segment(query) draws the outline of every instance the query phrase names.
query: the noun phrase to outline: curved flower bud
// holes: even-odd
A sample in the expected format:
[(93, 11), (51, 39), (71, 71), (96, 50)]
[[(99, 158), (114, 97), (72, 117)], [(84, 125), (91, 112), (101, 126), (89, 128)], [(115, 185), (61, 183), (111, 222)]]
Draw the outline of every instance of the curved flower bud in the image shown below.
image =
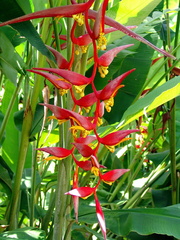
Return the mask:
[(124, 138), (128, 135), (134, 132), (138, 132), (140, 130), (133, 129), (135, 130), (123, 130), (115, 132), (113, 132), (109, 134), (104, 137), (101, 138), (97, 136), (98, 140), (100, 143), (105, 145), (110, 151), (114, 152), (114, 146), (118, 145), (120, 143), (129, 139), (130, 138)]
[(58, 68), (64, 69), (68, 69), (69, 65), (69, 63), (62, 55), (62, 54), (53, 48), (47, 45), (46, 46), (52, 53), (55, 57), (57, 64)]
[[(118, 22), (113, 19), (106, 16), (105, 15), (104, 21), (106, 25), (113, 27), (127, 35), (149, 46), (155, 50), (159, 52), (164, 55), (164, 56), (169, 57), (175, 60), (177, 58), (172, 55), (164, 50), (157, 47), (147, 40), (134, 32), (129, 28), (125, 26), (124, 26)], [(88, 12), (88, 17), (92, 19), (96, 19), (97, 15), (97, 12), (93, 10), (89, 9)]]
[(73, 143), (73, 144), (77, 149), (82, 156), (86, 158), (88, 158), (92, 155), (94, 154), (94, 150), (92, 148), (85, 144), (79, 143)]
[(98, 138), (95, 137), (97, 136), (93, 136), (89, 135), (88, 136), (84, 138), (82, 137), (76, 138), (75, 142), (76, 140), (76, 143), (82, 143), (87, 145), (91, 143)]
[(27, 70), (27, 71), (35, 73), (40, 75), (44, 77), (50, 81), (57, 89), (63, 89), (67, 90), (71, 88), (72, 86), (71, 84), (60, 79), (55, 75), (53, 75), (53, 74), (41, 71), (37, 71), (33, 69), (31, 70)]
[(88, 78), (78, 73), (68, 70), (52, 68), (34, 68), (32, 69), (39, 70), (48, 71), (56, 74), (64, 78), (65, 80), (74, 85), (81, 86), (81, 85), (85, 85), (89, 84), (92, 80), (91, 78)]
[(50, 17), (72, 17), (72, 15), (73, 15), (84, 12), (90, 8), (94, 1), (95, 0), (89, 0), (88, 2), (84, 3), (70, 5), (57, 7), (52, 8), (39, 11), (22, 16), (2, 23), (0, 23), (0, 26), (3, 26), (16, 23), (30, 20), (39, 18)]
[(91, 161), (88, 160), (84, 161), (78, 161), (74, 156), (73, 158), (77, 166), (81, 168), (86, 171), (90, 171), (92, 167), (92, 165)]
[[(73, 33), (71, 36), (71, 39), (73, 43), (79, 46), (86, 46), (90, 44), (91, 42), (92, 44), (92, 39), (88, 33), (83, 35), (82, 35), (76, 38)], [(110, 28), (105, 28), (104, 30), (104, 34), (107, 34), (112, 32), (117, 31), (117, 29), (112, 27)]]
[[(92, 161), (88, 160), (82, 161), (78, 161), (74, 156), (75, 155), (71, 155), (73, 156), (73, 159), (78, 167), (82, 168), (83, 170), (88, 171), (93, 170), (91, 169), (96, 166), (92, 165), (95, 163), (91, 160)], [(107, 168), (105, 166), (101, 165), (99, 165), (99, 168)]]
[(113, 170), (112, 170), (108, 172), (107, 172), (104, 174), (100, 174), (100, 179), (106, 183), (111, 185), (114, 181), (115, 181), (121, 176), (125, 173), (129, 171), (129, 169), (115, 169)]
[(128, 44), (126, 45), (125, 45), (113, 48), (113, 49), (107, 51), (98, 58), (98, 64), (104, 66), (109, 66), (114, 59), (115, 56), (121, 51), (125, 49), (134, 45), (135, 44)]
[(74, 103), (82, 108), (86, 108), (84, 109), (88, 112), (90, 107), (95, 103), (96, 103), (98, 99), (97, 98), (94, 92), (93, 92), (89, 94), (88, 94), (77, 100), (77, 99), (73, 96), (72, 95)]
[(70, 195), (79, 197), (83, 198), (87, 198), (93, 194), (95, 193), (96, 189), (96, 187), (93, 188), (89, 187), (80, 187), (73, 189), (65, 193), (66, 195)]
[(70, 110), (64, 109), (60, 107), (49, 104), (39, 104), (47, 107), (54, 113), (55, 117), (59, 120), (62, 120), (67, 121), (65, 120), (70, 120), (70, 119), (74, 121), (80, 126), (84, 129), (86, 130), (90, 130), (94, 129), (94, 124), (89, 121), (88, 118), (77, 113)]
[(102, 233), (102, 234), (104, 238), (104, 240), (106, 240), (106, 226), (105, 221), (104, 214), (103, 212), (97, 196), (96, 193), (94, 194), (96, 209), (96, 213), (99, 223)]
[(50, 154), (50, 155), (54, 155), (49, 157), (48, 157), (45, 159), (44, 160), (48, 161), (53, 159), (60, 160), (61, 160), (71, 155), (72, 153), (72, 149), (70, 150), (64, 148), (58, 147), (45, 147), (43, 148), (38, 148), (37, 150), (43, 151)]
[(104, 0), (99, 9), (97, 13), (94, 25), (93, 31), (93, 35), (94, 39), (97, 39), (99, 37), (100, 33), (104, 33), (104, 20), (106, 8), (108, 4), (108, 0)]
[(122, 81), (132, 72), (136, 69), (131, 69), (133, 70), (130, 70), (125, 73), (124, 73), (118, 77), (108, 83), (102, 90), (98, 91), (98, 96), (97, 96), (100, 100), (104, 101), (106, 110), (109, 112), (111, 111), (111, 108), (114, 104), (114, 98), (117, 93), (117, 91), (125, 85), (121, 85)]
[(125, 45), (118, 47), (112, 49), (107, 51), (98, 58), (98, 69), (102, 78), (104, 78), (108, 73), (108, 67), (114, 59), (115, 56), (121, 51), (127, 48), (128, 47), (133, 46), (133, 44), (127, 44), (129, 45)]

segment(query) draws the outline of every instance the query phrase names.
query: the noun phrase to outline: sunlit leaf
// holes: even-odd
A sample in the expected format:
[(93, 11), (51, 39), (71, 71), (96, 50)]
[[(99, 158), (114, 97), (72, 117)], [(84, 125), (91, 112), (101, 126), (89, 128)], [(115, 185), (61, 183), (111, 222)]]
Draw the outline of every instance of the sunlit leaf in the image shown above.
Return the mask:
[(141, 98), (128, 108), (126, 112), (124, 114), (120, 122), (119, 126), (126, 125), (141, 116), (145, 113), (150, 111), (178, 96), (180, 95), (180, 76), (178, 76), (165, 83), (148, 94), (145, 97)]

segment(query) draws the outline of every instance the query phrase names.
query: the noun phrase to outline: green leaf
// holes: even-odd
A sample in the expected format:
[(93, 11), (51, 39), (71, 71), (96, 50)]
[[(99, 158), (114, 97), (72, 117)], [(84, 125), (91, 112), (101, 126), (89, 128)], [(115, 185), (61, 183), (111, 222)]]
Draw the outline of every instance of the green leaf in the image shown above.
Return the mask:
[[(46, 47), (33, 25), (30, 21), (25, 21), (27, 22), (15, 23), (17, 24), (12, 24), (12, 27), (16, 29), (21, 35), (26, 37), (27, 39), (31, 44), (33, 46), (38, 50), (44, 55), (53, 60), (52, 54), (49, 51)], [(24, 12), (20, 6), (16, 1), (12, 0), (1, 0), (1, 5), (2, 7), (0, 9), (0, 21), (5, 21), (16, 18), (20, 16), (24, 15)]]
[[(154, 51), (154, 50), (150, 48), (146, 45), (128, 37), (124, 37), (122, 41), (115, 42), (115, 44), (120, 45), (128, 44), (131, 43), (135, 44), (134, 48), (132, 48), (135, 53), (127, 56), (116, 69), (116, 74), (112, 77), (114, 78), (129, 70), (133, 68), (137, 69), (132, 73), (121, 83), (125, 85), (125, 87), (121, 88), (118, 92), (114, 99), (114, 105), (110, 113), (105, 113), (105, 118), (110, 124), (116, 122), (117, 122), (122, 118), (123, 114), (128, 108), (132, 103), (136, 97), (141, 91), (149, 71), (149, 69), (151, 65), (151, 61)], [(157, 40), (155, 35), (149, 35), (145, 38), (147, 39), (154, 43), (156, 43), (156, 39)], [(115, 57), (115, 61), (119, 62), (117, 61)]]
[[(19, 139), (19, 134), (17, 129), (16, 129), (14, 124), (13, 113), (17, 111), (18, 109), (18, 98), (17, 98), (15, 103), (6, 126), (5, 133), (5, 139), (2, 145), (2, 156), (6, 163), (11, 169), (13, 171), (15, 171), (18, 157)], [(15, 86), (10, 81), (6, 81), (5, 88), (5, 92), (3, 97), (2, 106), (2, 111), (4, 114), (5, 116), (9, 103), (9, 98), (10, 100), (15, 89)]]
[(176, 77), (174, 77), (174, 78), (155, 89), (153, 91), (146, 95), (142, 98), (138, 99), (134, 104), (130, 106), (124, 114), (119, 125), (120, 127), (124, 126), (143, 115), (146, 111), (146, 113), (169, 101), (175, 98), (180, 95), (180, 76)]
[[(180, 222), (180, 204), (175, 205), (163, 208), (153, 208), (149, 209), (145, 208), (140, 209), (116, 210), (104, 210), (106, 222), (107, 229), (108, 229), (119, 236), (127, 236), (131, 232), (136, 232), (141, 235), (149, 235), (155, 233), (159, 234), (163, 234), (174, 237), (178, 239), (180, 238), (179, 226)], [(83, 215), (83, 214), (79, 216), (79, 221), (84, 222), (91, 224), (97, 222), (95, 214), (90, 213), (90, 214)]]
[[(125, 0), (121, 1), (110, 9), (111, 10), (107, 11), (107, 16), (108, 16), (114, 19), (124, 25), (128, 26), (133, 25), (138, 26), (153, 10), (161, 1), (162, 0), (149, 0), (145, 1), (143, 0), (139, 0), (133, 1), (133, 5), (131, 0)], [(125, 34), (119, 34), (119, 32), (114, 32), (113, 34), (112, 32), (109, 42), (113, 42), (115, 40), (120, 38), (120, 37)]]
[(3, 72), (9, 80), (13, 82), (16, 86), (17, 76), (17, 72), (22, 73), (23, 73), (23, 69), (25, 66), (22, 59), (15, 50), (13, 45), (2, 31), (0, 31), (0, 65)]
[(18, 46), (19, 45), (23, 42), (27, 40), (26, 39), (21, 37), (19, 33), (16, 30), (9, 26), (4, 26), (0, 28), (0, 32), (1, 30), (6, 36), (14, 47)]
[[(5, 130), (5, 139), (2, 145), (2, 156), (4, 160), (9, 167), (13, 172), (15, 172), (19, 155), (19, 144), (20, 138), (19, 133), (15, 125), (14, 120), (14, 113), (18, 111), (18, 97), (17, 97), (8, 121)], [(6, 81), (5, 86), (4, 84), (5, 91), (2, 102), (2, 112), (5, 116), (9, 103), (10, 98), (11, 100), (12, 94), (15, 90), (15, 86), (10, 81)], [(32, 148), (30, 144), (28, 151), (27, 159), (26, 160), (25, 167), (27, 168), (31, 167), (32, 157)]]
[(0, 234), (0, 239), (5, 239), (9, 240), (10, 239), (27, 240), (44, 240), (45, 238), (45, 234), (43, 230), (40, 230), (36, 228), (26, 227), (27, 228), (18, 229), (11, 231), (5, 232)]

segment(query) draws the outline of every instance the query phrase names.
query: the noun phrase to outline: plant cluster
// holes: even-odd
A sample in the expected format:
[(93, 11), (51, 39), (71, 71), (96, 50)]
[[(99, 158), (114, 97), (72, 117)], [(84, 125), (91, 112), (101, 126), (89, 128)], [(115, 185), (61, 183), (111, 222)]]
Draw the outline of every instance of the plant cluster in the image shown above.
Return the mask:
[[(166, 51), (165, 46), (171, 43), (169, 34), (168, 40), (163, 49), (156, 46), (132, 30), (137, 26), (124, 26), (106, 15), (106, 11), (110, 5), (109, 0), (98, 1), (90, 0), (77, 2), (73, 0), (69, 4), (56, 7), (51, 7), (53, 1), (49, 1), (51, 8), (31, 13), (9, 20), (2, 15), (0, 26), (13, 25), (22, 34), (38, 49), (46, 56), (46, 60), (40, 57), (39, 64), (31, 68), (19, 71), (22, 77), (26, 74), (35, 77), (32, 95), (27, 97), (23, 115), (22, 134), (18, 161), (12, 190), (10, 207), (6, 214), (7, 226), (11, 230), (16, 230), (18, 221), (17, 212), (18, 212), (22, 178), (30, 141), (35, 142), (33, 146), (35, 153), (31, 171), (30, 209), (30, 226), (38, 225), (37, 221), (34, 225), (35, 207), (40, 199), (46, 203), (49, 189), (41, 197), (42, 186), (36, 186), (37, 175), (46, 180), (48, 170), (54, 161), (57, 172), (56, 191), (52, 189), (49, 206), (40, 221), (41, 228), (47, 233), (49, 239), (71, 239), (71, 229), (79, 222), (81, 227), (85, 217), (81, 214), (79, 219), (78, 212), (80, 198), (85, 199), (94, 197), (94, 205), (97, 219), (104, 239), (114, 239), (120, 236), (127, 236), (132, 229), (128, 231), (126, 227), (114, 230), (110, 223), (106, 229), (106, 216), (111, 220), (110, 214), (119, 220), (119, 215), (123, 218), (123, 214), (129, 214), (139, 221), (136, 210), (129, 212), (125, 210), (137, 206), (141, 202), (148, 191), (167, 170), (171, 168), (172, 204), (178, 204), (177, 181), (177, 171), (178, 151), (176, 147), (173, 111), (176, 102), (169, 102), (167, 112), (164, 104), (179, 96), (180, 83), (176, 56)], [(165, 74), (160, 79), (152, 80), (149, 71), (149, 81), (145, 86), (145, 80), (142, 81), (137, 91), (138, 96), (134, 98), (134, 105), (129, 105), (123, 116), (119, 120), (119, 114), (124, 105), (116, 98), (120, 91), (128, 85), (128, 81), (136, 70), (131, 64), (123, 68), (123, 57), (118, 58), (119, 63), (115, 63), (117, 56), (130, 56), (136, 53), (131, 50), (135, 43), (117, 40), (108, 48), (108, 38), (120, 31), (129, 37), (146, 45), (160, 54), (152, 63), (152, 68), (157, 65), (161, 69), (165, 64)], [(36, 31), (28, 20), (53, 17), (53, 31), (50, 35), (55, 40), (51, 46), (44, 45)], [(165, 126), (169, 120), (170, 146), (174, 146), (159, 165), (151, 160), (151, 154), (156, 153), (163, 147), (163, 138), (166, 133)], [(125, 158), (128, 156), (127, 149), (131, 146), (130, 161), (126, 164), (116, 163), (112, 156), (120, 150), (125, 152), (120, 155)], [(89, 235), (83, 234), (89, 240), (93, 234), (100, 238), (98, 225), (94, 225), (94, 218), (88, 215), (87, 223), (93, 225)], [(41, 125), (33, 136), (33, 125), (39, 108), (44, 110), (41, 114)], [(146, 180), (140, 189), (136, 191), (132, 187), (141, 170), (144, 172), (142, 181)], [(58, 128), (59, 134), (59, 140), (49, 146), (48, 141), (49, 133)], [(102, 194), (106, 194), (105, 215), (100, 200)], [(68, 29), (59, 34), (57, 30), (58, 22)], [(44, 79), (43, 98), (38, 96)], [(151, 232), (170, 235), (168, 230), (164, 230)], [(34, 34), (34, 38), (25, 29), (26, 25)], [(44, 130), (48, 131), (44, 141), (41, 140)], [(2, 123), (2, 137), (7, 120)], [(150, 21), (160, 23), (159, 16)], [(178, 45), (176, 36), (174, 45), (177, 52)], [(137, 233), (142, 234), (147, 234), (148, 229), (145, 233), (138, 228)], [(144, 114), (150, 112), (155, 109), (153, 116)], [(163, 79), (166, 78), (165, 86), (161, 86)], [(111, 161), (112, 165), (105, 159), (110, 156)], [(75, 217), (72, 217), (72, 204)], [(38, 155), (44, 159), (38, 161)], [(173, 236), (177, 237), (179, 233), (175, 232)], [(119, 123), (109, 125), (116, 122), (116, 116)], [(107, 236), (107, 230), (110, 225), (110, 230)], [(27, 62), (31, 60), (27, 54)], [(166, 100), (160, 95), (164, 93)], [(26, 216), (22, 215), (22, 223)], [(47, 34), (43, 31), (42, 38)], [(151, 66), (146, 66), (148, 72)], [(149, 217), (151, 212), (145, 212)], [(28, 24), (21, 27), (21, 23)], [(130, 89), (131, 96), (134, 89)], [(166, 162), (170, 155), (170, 162)], [(119, 192), (123, 186), (123, 193)], [(98, 229), (95, 234), (93, 228)], [(22, 83), (21, 77), (18, 86)], [(130, 197), (127, 201), (127, 192)], [(126, 180), (128, 185), (123, 185)], [(163, 60), (162, 55), (167, 58)], [(115, 113), (111, 111), (116, 108)], [(154, 81), (155, 86), (151, 86)], [(174, 92), (174, 88), (179, 90)], [(75, 234), (72, 239), (76, 239)]]

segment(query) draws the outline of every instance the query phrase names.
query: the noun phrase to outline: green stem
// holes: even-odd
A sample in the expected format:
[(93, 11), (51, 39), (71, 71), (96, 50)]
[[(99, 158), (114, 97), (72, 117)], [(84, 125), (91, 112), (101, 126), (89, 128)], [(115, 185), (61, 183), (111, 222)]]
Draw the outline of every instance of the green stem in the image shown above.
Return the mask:
[[(71, 198), (69, 195), (65, 195), (65, 191), (66, 192), (70, 190), (70, 182), (71, 176), (72, 162), (70, 157), (64, 160), (63, 160), (58, 163), (58, 169), (57, 186), (56, 193), (55, 208), (54, 223), (53, 240), (63, 240), (66, 238), (67, 240), (71, 240), (71, 232), (67, 226), (71, 227), (71, 225), (69, 225), (69, 221), (67, 217), (69, 214), (70, 216), (71, 208)], [(70, 142), (71, 137), (69, 136), (68, 131), (69, 126), (65, 123), (66, 124), (61, 125), (59, 129), (60, 141), (59, 145), (62, 147), (69, 148)], [(70, 31), (72, 23), (72, 19), (67, 18), (67, 59), (70, 60), (71, 56), (71, 50)], [(70, 98), (69, 92), (66, 99), (63, 99), (66, 97), (64, 96), (60, 98), (59, 97), (59, 101), (58, 105), (59, 105), (64, 108), (71, 109), (72, 101)], [(70, 4), (70, 1), (67, 1), (67, 5)], [(56, 38), (58, 37), (57, 35)]]
[[(56, 47), (59, 52), (61, 51), (60, 47), (60, 43), (59, 38), (58, 30), (55, 18), (52, 18), (53, 26), (55, 37)], [(54, 7), (53, 2), (53, 0), (49, 0), (49, 4), (52, 9)]]
[(48, 230), (48, 226), (51, 220), (55, 205), (55, 203), (56, 195), (54, 191), (53, 190), (51, 194), (52, 196), (51, 201), (50, 201), (48, 210), (47, 210), (46, 214), (43, 219), (42, 224), (42, 230), (44, 230), (47, 234)]
[[(137, 166), (135, 170), (131, 176), (131, 178), (129, 178), (127, 185), (124, 191), (124, 195), (122, 196), (124, 196), (126, 192), (127, 192), (129, 188), (131, 188), (133, 182), (141, 169), (143, 164), (144, 159), (142, 157), (142, 159)], [(152, 135), (147, 138), (149, 139), (146, 139), (146, 143), (150, 143), (149, 142), (151, 143), (147, 145), (149, 146), (146, 148), (146, 151), (148, 151), (148, 149), (153, 145), (151, 144), (155, 144), (156, 140), (158, 140), (160, 136), (160, 134), (152, 141), (150, 142), (150, 139), (152, 138)]]
[(69, 203), (69, 196), (64, 194), (66, 192), (70, 189), (70, 185), (68, 175), (67, 168), (67, 164), (65, 164), (65, 162), (69, 162), (70, 165), (70, 159), (66, 159), (61, 161), (58, 163), (58, 174), (57, 183), (58, 181), (56, 193), (55, 212), (54, 227), (53, 240), (64, 240), (64, 237), (66, 233), (68, 222), (67, 216), (69, 213), (68, 205)]
[(159, 166), (156, 170), (152, 172), (148, 178), (148, 179), (144, 185), (133, 195), (131, 199), (129, 199), (127, 203), (124, 205), (123, 209), (126, 209), (134, 207), (135, 204), (136, 206), (136, 202), (140, 199), (141, 196), (145, 194), (155, 181), (169, 168), (169, 163), (165, 168), (161, 169), (159, 169)]
[[(130, 174), (131, 171), (127, 172), (121, 177), (121, 180), (116, 187), (112, 193), (108, 201), (108, 202), (112, 202), (122, 186), (127, 178)], [(139, 159), (141, 157), (143, 148), (146, 146), (150, 138), (150, 135), (143, 144), (132, 160), (132, 161), (129, 166), (128, 168), (131, 169), (133, 169), (137, 163), (137, 159)]]
[(29, 137), (32, 123), (33, 117), (33, 115), (31, 107), (29, 101), (28, 103), (25, 111), (23, 124), (22, 131), (21, 141), (20, 146), (19, 155), (15, 177), (14, 183), (12, 191), (12, 197), (10, 209), (9, 224), (9, 229), (11, 230), (17, 228), (18, 210), (19, 201), (20, 193), (20, 188), (23, 170), (24, 170), (24, 166), (26, 158), (26, 156), (29, 144)]
[[(18, 209), (20, 194), (20, 188), (22, 176), (23, 171), (26, 159), (28, 149), (29, 145), (29, 138), (31, 130), (32, 123), (36, 107), (38, 100), (39, 94), (43, 83), (41, 77), (38, 75), (35, 79), (35, 81), (31, 99), (28, 100), (27, 105), (25, 111), (23, 122), (21, 140), (20, 144), (18, 161), (17, 166), (12, 193), (12, 197), (11, 202), (9, 217), (9, 229), (15, 229), (17, 226), (18, 213)], [(45, 57), (41, 55), (41, 59), (39, 56), (37, 67), (42, 67), (45, 63)], [(49, 24), (43, 25), (44, 26), (42, 34), (42, 39), (45, 39), (47, 34)]]
[(21, 75), (20, 77), (16, 88), (9, 103), (7, 110), (2, 123), (1, 125), (0, 132), (0, 141), (1, 141), (4, 134), (5, 129), (12, 110), (15, 102), (17, 98), (18, 93), (20, 89), (22, 81), (24, 77), (24, 75)]
[(31, 189), (30, 206), (30, 226), (34, 227), (33, 226), (34, 222), (34, 212), (35, 196), (36, 180), (37, 163), (37, 151), (35, 151), (35, 147), (36, 148), (38, 147), (38, 143), (36, 147), (35, 145), (33, 148), (32, 160), (31, 177)]
[(176, 123), (175, 110), (175, 106), (174, 102), (171, 102), (171, 107), (173, 103), (173, 105), (172, 109), (170, 113), (170, 118), (168, 122), (169, 128), (169, 138), (170, 150), (171, 168), (171, 176), (172, 194), (172, 204), (176, 204), (177, 202), (177, 182), (176, 165)]
[[(176, 48), (177, 44), (178, 46), (179, 38), (180, 24), (180, 11), (178, 11), (176, 25), (176, 29), (175, 34), (176, 32), (175, 37), (174, 44), (174, 48)], [(179, 9), (180, 7), (180, 0), (179, 1)], [(175, 54), (176, 56), (176, 53)]]

